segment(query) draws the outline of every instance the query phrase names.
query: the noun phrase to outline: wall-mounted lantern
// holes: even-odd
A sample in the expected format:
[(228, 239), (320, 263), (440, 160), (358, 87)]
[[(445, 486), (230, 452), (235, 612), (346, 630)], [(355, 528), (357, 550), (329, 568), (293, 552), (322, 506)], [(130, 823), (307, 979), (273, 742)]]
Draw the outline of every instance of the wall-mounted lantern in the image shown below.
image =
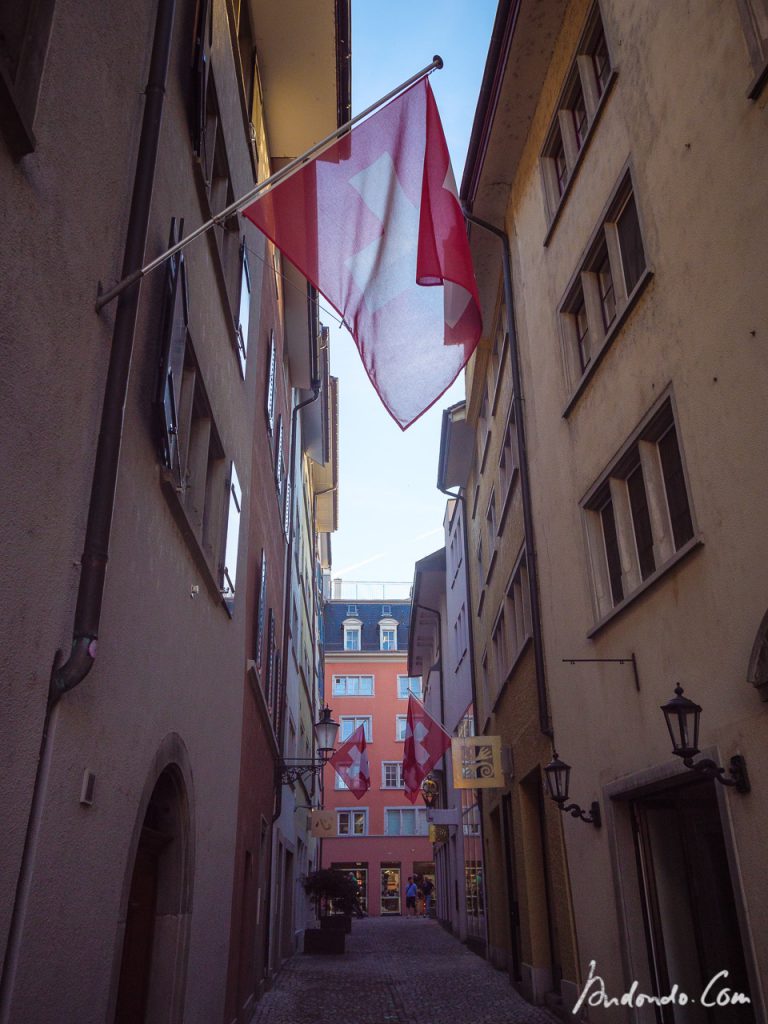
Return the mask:
[(561, 811), (569, 813), (574, 817), (600, 828), (602, 823), (600, 808), (597, 801), (593, 801), (588, 812), (584, 811), (580, 806), (574, 803), (568, 804), (569, 794), (569, 786), (571, 766), (559, 759), (556, 750), (553, 754), (553, 759), (544, 769), (546, 775), (550, 795)]
[(326, 706), (321, 709), (319, 718), (313, 727), (319, 760), (308, 760), (299, 759), (281, 760), (279, 764), (280, 780), (282, 784), (293, 785), (298, 779), (307, 775), (320, 774), (333, 753), (339, 727), (339, 723), (332, 719), (332, 710)]
[(673, 753), (682, 759), (686, 767), (718, 782), (726, 786), (735, 787), (738, 792), (745, 793), (751, 792), (744, 756), (734, 755), (730, 760), (730, 775), (726, 775), (726, 770), (707, 757), (694, 763), (693, 759), (699, 752), (699, 730), (702, 707), (683, 695), (684, 691), (679, 682), (675, 689), (675, 696), (661, 706), (673, 746)]

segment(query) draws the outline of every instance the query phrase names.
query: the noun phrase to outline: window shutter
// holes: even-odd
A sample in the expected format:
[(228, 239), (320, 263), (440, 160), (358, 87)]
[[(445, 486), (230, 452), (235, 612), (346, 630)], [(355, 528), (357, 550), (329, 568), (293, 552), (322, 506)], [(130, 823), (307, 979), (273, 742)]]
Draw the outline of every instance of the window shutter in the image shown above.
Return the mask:
[(267, 588), (267, 562), (265, 549), (263, 549), (261, 563), (260, 584), (257, 615), (255, 645), (255, 660), (259, 671), (262, 666), (262, 659), (263, 639), (265, 619), (265, 611)]
[(234, 601), (242, 500), (242, 494), (234, 463), (232, 461), (228, 490), (228, 512), (222, 580), (222, 594), (229, 605)]
[[(181, 485), (181, 473), (178, 437), (178, 418), (187, 334), (188, 316), (188, 305), (186, 267), (183, 253), (179, 253), (167, 262), (161, 338), (160, 372), (156, 402), (159, 437), (160, 457), (163, 465), (174, 474), (177, 485)], [(172, 217), (169, 238), (169, 247), (175, 244), (182, 236), (184, 222)]]
[(284, 532), (287, 540), (289, 537), (290, 529), (291, 507), (292, 490), (290, 478), (286, 475), (285, 486), (284, 524)]
[(241, 276), (239, 310), (237, 330), (237, 348), (241, 374), (245, 379), (250, 315), (251, 293), (251, 282), (247, 250), (245, 239), (243, 238), (241, 246)]
[(274, 686), (275, 682), (274, 678), (275, 646), (275, 618), (273, 610), (270, 608), (268, 618), (268, 635), (267, 660), (265, 678), (265, 698), (270, 714), (274, 716), (274, 705), (275, 699)]
[(270, 330), (270, 336), (268, 356), (267, 381), (265, 400), (265, 409), (269, 433), (272, 434), (274, 429), (275, 411), (276, 356), (274, 330)]
[(274, 455), (275, 459), (274, 467), (275, 481), (278, 492), (280, 494), (282, 483), (283, 445), (283, 418), (281, 414), (278, 418), (277, 436)]
[(193, 68), (193, 91), (192, 136), (194, 153), (199, 159), (203, 160), (204, 150), (207, 104), (207, 91), (210, 66), (211, 24), (211, 0), (199, 0), (198, 9), (198, 19), (195, 32), (195, 38)]

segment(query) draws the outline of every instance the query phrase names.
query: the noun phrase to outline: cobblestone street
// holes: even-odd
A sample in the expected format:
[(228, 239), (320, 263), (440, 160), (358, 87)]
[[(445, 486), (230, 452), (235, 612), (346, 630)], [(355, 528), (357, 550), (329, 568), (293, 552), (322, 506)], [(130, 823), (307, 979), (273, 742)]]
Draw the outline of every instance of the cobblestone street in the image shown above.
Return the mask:
[(531, 1006), (510, 986), (508, 978), (444, 931), (436, 922), (422, 919), (372, 918), (354, 921), (352, 934), (347, 937), (347, 952), (341, 956), (306, 956), (298, 952), (282, 969), (272, 990), (258, 1004), (253, 1024), (553, 1024), (557, 1019), (545, 1010)]

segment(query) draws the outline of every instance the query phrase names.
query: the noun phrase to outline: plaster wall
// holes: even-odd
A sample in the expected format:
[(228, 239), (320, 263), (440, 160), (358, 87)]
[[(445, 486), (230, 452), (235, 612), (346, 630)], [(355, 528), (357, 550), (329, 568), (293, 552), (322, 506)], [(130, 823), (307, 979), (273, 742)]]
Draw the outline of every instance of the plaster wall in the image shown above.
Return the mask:
[[(561, 32), (511, 194), (506, 223), (514, 249), (516, 309), (522, 357), (549, 683), (559, 754), (574, 766), (571, 789), (580, 804), (608, 796), (606, 788), (647, 769), (674, 774), (660, 707), (678, 680), (703, 708), (701, 742), (726, 758), (740, 752), (748, 761), (754, 791), (748, 797), (722, 793), (722, 816), (748, 960), (754, 965), (753, 994), (761, 1017), (768, 951), (761, 922), (768, 910), (761, 866), (767, 826), (763, 812), (767, 710), (746, 680), (749, 655), (767, 604), (761, 568), (767, 555), (762, 495), (767, 428), (760, 411), (767, 380), (759, 342), (768, 307), (764, 286), (766, 185), (766, 102), (745, 99), (752, 73), (735, 3), (697, 6), (601, 3), (605, 31), (617, 77), (556, 225), (548, 240), (539, 156), (589, 5), (574, 2)], [(697, 537), (702, 544), (598, 630), (580, 501), (651, 407), (671, 387)], [(570, 394), (557, 309), (614, 188), (626, 166), (631, 168), (645, 251), (653, 277), (580, 397), (564, 416)], [(568, 817), (564, 820), (582, 965), (596, 958), (609, 990), (622, 992), (643, 970), (646, 950), (626, 906), (632, 850), (625, 847), (618, 824), (597, 832)], [(562, 658), (625, 657), (632, 652), (637, 656), (641, 691), (636, 692), (628, 665), (563, 665)], [(624, 883), (612, 873), (612, 862), (626, 876)]]

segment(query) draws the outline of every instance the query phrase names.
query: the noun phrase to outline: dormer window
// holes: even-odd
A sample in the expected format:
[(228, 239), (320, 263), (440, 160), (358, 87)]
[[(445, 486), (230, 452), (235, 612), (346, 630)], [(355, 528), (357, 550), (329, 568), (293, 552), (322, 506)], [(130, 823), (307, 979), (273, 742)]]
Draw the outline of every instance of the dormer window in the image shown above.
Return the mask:
[(344, 642), (343, 646), (345, 651), (361, 651), (361, 637), (362, 621), (355, 617), (347, 617), (343, 623), (343, 630)]
[(386, 617), (379, 620), (380, 650), (385, 651), (395, 651), (398, 649), (397, 642), (397, 620), (390, 617)]

